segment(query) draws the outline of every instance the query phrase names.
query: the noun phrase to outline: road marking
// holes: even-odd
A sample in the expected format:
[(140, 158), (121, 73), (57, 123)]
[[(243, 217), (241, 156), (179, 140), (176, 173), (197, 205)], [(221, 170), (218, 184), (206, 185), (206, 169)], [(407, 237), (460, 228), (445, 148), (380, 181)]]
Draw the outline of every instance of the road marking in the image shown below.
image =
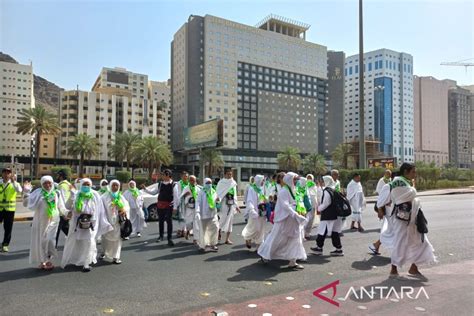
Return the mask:
[(415, 307), (415, 310), (422, 312), (425, 312), (427, 310), (425, 308), (421, 307)]
[(287, 300), (291, 301), (295, 299), (294, 297), (289, 296), (285, 298), (287, 299), (285, 300)]
[(255, 308), (258, 306), (255, 304), (248, 304), (248, 307), (251, 308)]
[(107, 314), (111, 314), (114, 313), (114, 309), (110, 308), (107, 308), (103, 310), (103, 313)]
[(394, 298), (389, 299), (393, 302), (399, 302), (399, 300), (395, 298)]
[(199, 294), (202, 295), (200, 296), (206, 297), (210, 296), (210, 293), (206, 292), (203, 292)]
[(357, 306), (358, 309), (363, 310), (367, 310), (367, 307), (365, 306), (359, 305), (361, 306)]
[(312, 307), (309, 305), (302, 305), (302, 307), (306, 309), (310, 309)]
[(266, 285), (272, 285), (272, 282), (267, 281), (263, 283)]

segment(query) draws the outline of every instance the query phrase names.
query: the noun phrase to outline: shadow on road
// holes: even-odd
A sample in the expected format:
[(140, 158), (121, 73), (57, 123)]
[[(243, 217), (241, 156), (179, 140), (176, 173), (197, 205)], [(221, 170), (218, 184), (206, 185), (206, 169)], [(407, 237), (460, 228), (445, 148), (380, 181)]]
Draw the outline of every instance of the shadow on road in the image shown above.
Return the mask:
[(29, 250), (27, 249), (23, 249), (25, 250), (13, 251), (6, 253), (0, 253), (0, 262), (5, 261), (20, 259), (29, 256)]
[(361, 261), (354, 261), (351, 266), (351, 267), (355, 269), (364, 271), (367, 270), (372, 270), (374, 266), (379, 267), (390, 265), (391, 260), (389, 257), (379, 256), (371, 256), (367, 261), (365, 258)]
[(236, 250), (229, 253), (218, 256), (211, 257), (206, 259), (205, 261), (209, 262), (220, 261), (233, 261), (246, 260), (253, 257), (257, 260), (258, 260), (258, 255), (255, 253), (247, 250), (241, 249), (243, 250)]
[(24, 279), (29, 279), (48, 276), (52, 274), (57, 274), (67, 272), (57, 266), (54, 270), (48, 271), (40, 270), (36, 268), (27, 268), (4, 272), (0, 272), (0, 283)]
[(286, 266), (287, 262), (279, 260), (275, 260), (268, 263), (262, 263), (260, 260), (250, 265), (239, 268), (236, 272), (237, 274), (227, 279), (230, 282), (253, 281), (277, 281), (274, 277), (281, 273), (287, 273), (291, 272), (295, 273), (302, 272), (284, 268), (281, 266)]

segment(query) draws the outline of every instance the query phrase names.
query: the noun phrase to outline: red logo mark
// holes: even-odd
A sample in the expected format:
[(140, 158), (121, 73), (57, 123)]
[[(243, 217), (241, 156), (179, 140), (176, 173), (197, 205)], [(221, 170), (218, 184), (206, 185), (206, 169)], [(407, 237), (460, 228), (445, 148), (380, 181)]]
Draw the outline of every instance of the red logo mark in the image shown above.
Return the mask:
[[(339, 283), (341, 281), (337, 280), (318, 289), (313, 292), (313, 295), (325, 301), (338, 307), (339, 307), (339, 302), (333, 300), (336, 295), (337, 291), (336, 287)], [(334, 289), (333, 290), (333, 292), (332, 299), (328, 298), (320, 293), (330, 288)]]

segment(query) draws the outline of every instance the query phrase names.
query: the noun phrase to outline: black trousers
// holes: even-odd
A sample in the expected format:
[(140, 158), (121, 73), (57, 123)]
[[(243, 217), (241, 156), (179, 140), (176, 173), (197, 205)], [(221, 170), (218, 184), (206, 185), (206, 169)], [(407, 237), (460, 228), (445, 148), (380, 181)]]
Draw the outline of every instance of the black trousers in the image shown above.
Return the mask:
[(172, 239), (173, 226), (172, 219), (172, 208), (167, 208), (169, 209), (158, 209), (159, 230), (159, 234), (160, 238), (163, 238), (164, 234), (164, 224), (166, 221), (167, 225), (167, 239), (170, 240)]
[(3, 210), (1, 211), (0, 212), (0, 223), (3, 222), (4, 232), (4, 237), (3, 241), (2, 246), (8, 246), (11, 240), (12, 231), (14, 220), (15, 212), (13, 211), (7, 211)]
[(55, 245), (57, 248), (59, 238), (61, 231), (67, 236), (68, 235), (69, 225), (69, 221), (67, 220), (62, 216), (60, 216), (60, 220), (56, 236), (56, 241)]
[[(339, 233), (333, 231), (331, 235), (332, 242), (333, 246), (337, 249), (341, 249), (342, 247), (340, 239)], [(327, 233), (327, 227), (326, 229), (323, 236), (318, 234), (316, 239), (316, 243), (319, 248), (323, 248), (324, 247), (324, 243)]]

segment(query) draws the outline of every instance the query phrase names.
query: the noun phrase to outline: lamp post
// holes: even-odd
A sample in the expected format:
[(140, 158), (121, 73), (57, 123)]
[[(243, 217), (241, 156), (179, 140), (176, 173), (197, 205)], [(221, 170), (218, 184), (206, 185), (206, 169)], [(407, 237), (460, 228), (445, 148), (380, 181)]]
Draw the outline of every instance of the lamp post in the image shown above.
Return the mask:
[(365, 135), (365, 122), (364, 118), (365, 114), (364, 101), (364, 61), (363, 38), (363, 1), (359, 0), (359, 168), (364, 170), (367, 166), (366, 156)]
[[(383, 90), (386, 88), (382, 85), (378, 85), (374, 87), (374, 94), (378, 92), (379, 95), (377, 97), (379, 107), (384, 107), (383, 100), (384, 100), (383, 95)], [(380, 114), (378, 116), (378, 128), (383, 130), (384, 126), (382, 126), (381, 121)], [(381, 148), (384, 155), (385, 153), (384, 149), (384, 144), (382, 143), (381, 144)], [(382, 131), (381, 134), (383, 133)], [(379, 112), (380, 113), (380, 109)]]

